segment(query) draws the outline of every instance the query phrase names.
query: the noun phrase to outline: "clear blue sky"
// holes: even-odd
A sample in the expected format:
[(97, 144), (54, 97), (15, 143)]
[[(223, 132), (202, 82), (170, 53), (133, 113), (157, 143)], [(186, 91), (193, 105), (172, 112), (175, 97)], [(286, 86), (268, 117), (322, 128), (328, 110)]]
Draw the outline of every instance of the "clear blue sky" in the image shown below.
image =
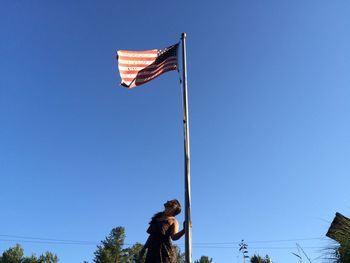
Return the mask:
[[(212, 1), (82, 1), (4, 0), (0, 9), (0, 208), (0, 251), (16, 244), (14, 236), (93, 241), (93, 245), (51, 244), (47, 241), (19, 238), (27, 255), (48, 250), (55, 252), (63, 263), (92, 262), (95, 245), (106, 236), (113, 227), (120, 225), (126, 227), (126, 243), (143, 242), (147, 237), (145, 230), (152, 214), (162, 209), (162, 203), (171, 198), (178, 198), (183, 204), (183, 153), (181, 93), (177, 74), (174, 70), (143, 86), (130, 90), (120, 87), (115, 56), (116, 49), (142, 50), (166, 47), (179, 41), (181, 32), (187, 32), (189, 98), (192, 170), (193, 258), (197, 259), (202, 255), (213, 257), (215, 263), (242, 262), (237, 243), (244, 238), (249, 244), (249, 253), (269, 254), (275, 263), (298, 262), (291, 252), (298, 252), (294, 243), (299, 243), (312, 260), (323, 255), (322, 248), (330, 243), (323, 239), (336, 210), (350, 217), (349, 191), (350, 157), (350, 2), (322, 0)], [(183, 246), (183, 239), (176, 244)]]

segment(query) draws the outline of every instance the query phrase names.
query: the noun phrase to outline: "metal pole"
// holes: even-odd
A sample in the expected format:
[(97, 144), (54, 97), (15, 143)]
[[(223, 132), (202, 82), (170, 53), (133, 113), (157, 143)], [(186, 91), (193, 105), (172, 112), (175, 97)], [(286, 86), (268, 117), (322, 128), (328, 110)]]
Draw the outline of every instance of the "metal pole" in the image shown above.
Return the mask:
[(183, 89), (183, 110), (184, 118), (183, 116), (184, 132), (184, 153), (185, 159), (184, 157), (185, 165), (185, 263), (192, 263), (192, 245), (191, 224), (190, 226), (191, 218), (191, 212), (190, 214), (191, 209), (190, 188), (190, 154), (189, 131), (188, 108), (187, 81), (187, 76), (186, 53), (186, 33), (182, 33), (181, 37), (182, 43), (182, 51), (183, 75), (182, 79)]

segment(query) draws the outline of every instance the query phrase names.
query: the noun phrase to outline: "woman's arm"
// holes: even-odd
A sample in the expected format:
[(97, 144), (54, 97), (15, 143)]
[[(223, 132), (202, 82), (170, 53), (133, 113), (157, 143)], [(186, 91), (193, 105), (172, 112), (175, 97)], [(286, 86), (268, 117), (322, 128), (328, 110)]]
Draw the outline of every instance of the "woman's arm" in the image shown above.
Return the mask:
[(171, 236), (172, 241), (173, 240), (177, 240), (181, 238), (185, 233), (185, 229), (181, 230), (180, 232), (179, 229), (179, 225), (176, 219), (174, 218), (170, 221), (172, 221), (173, 232)]

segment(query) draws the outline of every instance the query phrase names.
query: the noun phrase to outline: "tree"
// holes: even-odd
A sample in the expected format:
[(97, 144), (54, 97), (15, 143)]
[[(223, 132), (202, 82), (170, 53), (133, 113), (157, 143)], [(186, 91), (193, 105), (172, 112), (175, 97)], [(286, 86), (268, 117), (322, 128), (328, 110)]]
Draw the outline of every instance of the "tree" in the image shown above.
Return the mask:
[(28, 257), (26, 258), (22, 261), (20, 262), (23, 263), (38, 263), (38, 258), (34, 255), (30, 256), (32, 257)]
[(252, 258), (251, 256), (250, 262), (253, 263), (271, 263), (271, 260), (267, 254), (265, 257), (266, 258), (262, 258), (261, 256), (255, 254)]
[(206, 256), (201, 256), (201, 258), (200, 259), (195, 261), (195, 263), (212, 263), (213, 262), (212, 258), (208, 259), (210, 258)]
[(143, 245), (139, 243), (137, 243), (132, 246), (131, 247), (124, 250), (125, 254), (126, 258), (127, 256), (127, 261), (125, 262), (132, 263), (144, 263), (145, 261), (145, 255), (142, 257), (140, 257), (140, 252), (143, 247)]
[[(136, 243), (130, 247), (124, 248), (125, 232), (124, 228), (120, 226), (112, 229), (109, 235), (98, 245), (96, 250), (94, 253), (95, 256), (93, 260), (96, 263), (144, 263), (146, 254), (141, 258), (140, 256), (140, 252), (143, 247), (142, 243)], [(177, 263), (185, 263), (185, 257), (177, 245), (173, 245), (173, 249), (174, 249), (177, 256)]]
[(21, 262), (23, 258), (24, 252), (23, 248), (18, 244), (16, 244), (16, 246), (5, 251), (4, 251), (0, 260), (0, 263), (19, 263)]
[(50, 252), (45, 252), (45, 254), (41, 255), (39, 258), (38, 263), (57, 263), (58, 261), (58, 257), (54, 254)]
[(175, 263), (185, 263), (185, 254), (181, 252), (180, 248), (178, 246), (174, 245), (173, 244), (173, 248), (175, 251), (177, 259), (177, 262)]
[(99, 263), (124, 263), (128, 262), (127, 260), (126, 251), (122, 249), (123, 245), (124, 245), (125, 235), (125, 231), (123, 227), (119, 226), (120, 227), (113, 228), (110, 233), (109, 236), (107, 236), (105, 240), (101, 241), (102, 244), (97, 246), (97, 250), (94, 253), (95, 257), (94, 258), (94, 262)]
[(4, 251), (1, 257), (0, 258), (0, 263), (57, 263), (58, 261), (58, 257), (54, 254), (50, 252), (46, 252), (43, 254), (38, 258), (34, 255), (33, 255), (29, 257), (24, 257), (24, 251), (22, 247), (18, 244), (16, 246), (8, 249), (9, 250)]

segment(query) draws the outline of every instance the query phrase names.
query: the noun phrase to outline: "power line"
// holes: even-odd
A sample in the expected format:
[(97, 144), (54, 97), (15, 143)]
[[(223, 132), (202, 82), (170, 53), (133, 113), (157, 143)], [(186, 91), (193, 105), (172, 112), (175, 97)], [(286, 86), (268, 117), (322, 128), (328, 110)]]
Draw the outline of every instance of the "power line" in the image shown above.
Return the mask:
[(257, 241), (247, 241), (247, 243), (270, 243), (287, 242), (303, 241), (312, 240), (325, 240), (325, 238), (316, 237), (314, 238), (306, 238), (290, 239), (274, 240)]
[[(195, 246), (194, 244), (194, 247), (199, 248), (204, 248), (225, 249), (234, 249), (237, 247), (227, 246)], [(291, 247), (252, 247), (248, 248), (251, 250), (252, 249), (294, 249), (297, 247), (293, 246), (289, 246)], [(325, 247), (323, 247), (303, 247), (306, 249), (321, 249)]]
[[(292, 239), (274, 240), (255, 241), (247, 241), (245, 242), (249, 244), (256, 243), (274, 243), (291, 242), (301, 241), (314, 240), (327, 240), (324, 238), (318, 238), (314, 237), (316, 238), (304, 238)], [(239, 242), (236, 242), (233, 241), (229, 242), (208, 242), (192, 243), (195, 244), (204, 245), (208, 244), (219, 245), (223, 245), (228, 244), (226, 245), (235, 244), (239, 245)]]
[(33, 240), (29, 240), (11, 239), (0, 239), (0, 241), (7, 242), (12, 242), (29, 243), (46, 244), (53, 244), (70, 245), (97, 245), (97, 243), (87, 243), (71, 242), (53, 241), (47, 241)]
[(93, 241), (73, 240), (58, 239), (48, 238), (30, 237), (26, 236), (8, 235), (0, 234), (0, 237), (6, 237), (20, 239), (26, 239), (37, 240), (48, 241), (63, 242), (80, 243), (95, 243), (93, 244), (97, 243)]
[[(31, 243), (41, 244), (62, 245), (91, 245), (95, 246), (99, 243), (95, 242), (88, 243), (86, 242), (72, 242), (52, 241), (31, 240), (11, 239), (0, 239), (0, 241), (6, 242), (10, 242)], [(194, 248), (216, 249), (234, 249), (237, 247), (235, 246), (229, 246), (201, 245), (197, 245), (195, 242), (193, 245)], [(295, 249), (295, 246), (281, 247), (275, 247), (269, 246), (271, 247), (250, 247), (250, 249), (263, 249), (276, 250), (274, 249), (280, 250), (278, 249), (284, 250), (291, 249)], [(323, 247), (304, 247), (304, 249), (321, 249), (325, 247)], [(129, 243), (125, 243), (124, 246), (130, 246), (134, 244)], [(183, 244), (179, 244), (177, 245), (182, 247), (185, 245)]]
[[(9, 242), (37, 243), (42, 244), (52, 244), (73, 245), (96, 245), (100, 243), (99, 241), (76, 240), (51, 238), (34, 237), (18, 235), (10, 235), (0, 234), (0, 236), (5, 238), (0, 238), (0, 241)], [(235, 248), (238, 246), (239, 242), (230, 241), (232, 242), (199, 242), (197, 243), (195, 242), (192, 244), (198, 248), (202, 247), (205, 248)], [(325, 238), (319, 238), (313, 237), (315, 238), (301, 238), (289, 239), (273, 240), (251, 241), (246, 242), (250, 244), (269, 243), (278, 243), (289, 242), (317, 240), (325, 240)], [(250, 247), (253, 249), (290, 249), (295, 247)], [(128, 246), (132, 245), (132, 243), (124, 243), (124, 245)], [(319, 248), (317, 247), (309, 247), (312, 248)], [(226, 245), (228, 246), (221, 246)]]

